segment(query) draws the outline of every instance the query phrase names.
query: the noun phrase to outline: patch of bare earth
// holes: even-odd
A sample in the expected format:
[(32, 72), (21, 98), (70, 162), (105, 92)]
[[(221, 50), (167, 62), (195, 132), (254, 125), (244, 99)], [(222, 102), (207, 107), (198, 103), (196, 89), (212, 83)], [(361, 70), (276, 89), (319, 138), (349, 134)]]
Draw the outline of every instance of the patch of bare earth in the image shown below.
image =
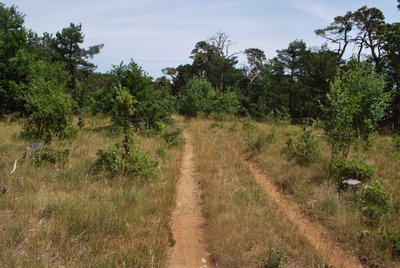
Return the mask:
[(330, 266), (338, 268), (358, 268), (363, 267), (357, 258), (350, 252), (346, 252), (337, 244), (335, 244), (334, 240), (329, 236), (327, 231), (319, 223), (312, 222), (303, 216), (298, 206), (284, 197), (270, 181), (266, 175), (254, 164), (247, 160), (234, 148), (230, 147), (232, 151), (239, 156), (243, 164), (248, 168), (255, 178), (257, 182), (263, 189), (285, 212), (289, 220), (298, 226), (298, 232), (305, 237), (315, 249), (318, 255)]
[(210, 254), (206, 250), (206, 246), (204, 241), (203, 228), (205, 221), (202, 215), (200, 192), (194, 171), (195, 167), (194, 159), (194, 150), (190, 140), (190, 135), (186, 132), (183, 133), (187, 142), (184, 146), (183, 157), (181, 171), (177, 186), (176, 203), (172, 218), (172, 231), (175, 244), (172, 248), (168, 264), (169, 267), (174, 268), (184, 267), (189, 268), (200, 268), (213, 267), (209, 259)]

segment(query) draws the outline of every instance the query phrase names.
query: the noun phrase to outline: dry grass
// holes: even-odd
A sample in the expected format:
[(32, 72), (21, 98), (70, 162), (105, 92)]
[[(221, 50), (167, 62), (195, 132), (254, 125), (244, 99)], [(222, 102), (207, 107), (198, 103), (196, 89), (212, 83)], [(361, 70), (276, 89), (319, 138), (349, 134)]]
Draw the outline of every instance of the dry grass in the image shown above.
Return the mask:
[(226, 128), (224, 124), (205, 120), (194, 120), (186, 123), (192, 133), (196, 156), (196, 163), (198, 167), (197, 175), (201, 183), (204, 205), (204, 213), (208, 221), (206, 236), (215, 262), (221, 267), (260, 267), (266, 263), (266, 255), (270, 249), (283, 247), (287, 267), (317, 267), (321, 263), (312, 248), (298, 233), (295, 226), (285, 218), (285, 214), (260, 188), (247, 168), (245, 168), (238, 157), (229, 150), (227, 143), (232, 142), (231, 137), (220, 129)]
[[(52, 144), (57, 148), (68, 148), (70, 152), (70, 160), (63, 168), (52, 165), (35, 166), (34, 161), (25, 161), (17, 166), (15, 174), (9, 174), (14, 160), (20, 157), (27, 142), (19, 138), (20, 127), (16, 122), (11, 124), (0, 122), (0, 185), (7, 188), (6, 194), (0, 196), (0, 267), (57, 267), (61, 266), (72, 267), (164, 267), (166, 259), (168, 245), (170, 216), (173, 208), (176, 182), (179, 173), (181, 154), (181, 147), (168, 150), (161, 160), (155, 177), (145, 181), (135, 181), (135, 179), (122, 177), (113, 179), (91, 173), (97, 150), (117, 141), (121, 138), (105, 134), (104, 128), (108, 123), (107, 119), (89, 118), (83, 130), (79, 131), (77, 138), (69, 141), (56, 141)], [(155, 157), (157, 149), (165, 146), (160, 139), (139, 137), (140, 144)]]
[[(392, 151), (392, 137), (386, 136), (380, 136), (375, 139), (374, 144), (368, 151), (361, 148), (353, 148), (351, 155), (360, 155), (375, 167), (377, 176), (381, 178), (393, 196), (393, 207), (389, 214), (377, 225), (372, 227), (365, 222), (360, 211), (357, 195), (353, 192), (338, 194), (336, 183), (330, 179), (329, 169), (330, 149), (323, 136), (323, 132), (319, 130), (313, 132), (318, 138), (322, 156), (320, 161), (310, 166), (300, 166), (289, 160), (282, 152), (286, 146), (286, 142), (289, 137), (293, 137), (301, 129), (296, 126), (273, 126), (260, 123), (256, 124), (246, 121), (237, 121), (235, 122), (224, 122), (221, 131), (230, 135), (225, 139), (234, 141), (235, 147), (244, 153), (263, 170), (267, 172), (269, 176), (280, 190), (297, 203), (309, 217), (322, 223), (330, 232), (332, 237), (346, 249), (354, 253), (369, 267), (399, 267), (398, 257), (392, 255), (393, 244), (387, 243), (382, 235), (383, 231), (389, 229), (400, 234), (400, 224), (398, 220), (400, 204), (399, 194), (400, 186), (398, 167), (400, 163), (400, 154)], [(269, 132), (273, 130), (276, 134), (276, 139), (271, 143), (266, 145), (258, 152), (254, 154), (249, 153), (246, 137), (248, 133), (248, 124), (256, 126), (256, 132)]]

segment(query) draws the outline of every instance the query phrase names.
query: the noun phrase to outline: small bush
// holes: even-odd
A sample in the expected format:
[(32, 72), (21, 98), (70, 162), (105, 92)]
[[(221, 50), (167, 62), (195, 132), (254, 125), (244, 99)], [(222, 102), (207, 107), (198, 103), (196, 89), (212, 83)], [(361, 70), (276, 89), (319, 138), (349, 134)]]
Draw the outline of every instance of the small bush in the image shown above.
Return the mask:
[(374, 178), (360, 193), (361, 209), (364, 216), (369, 220), (375, 221), (379, 219), (388, 212), (391, 206), (391, 194), (378, 178)]
[(285, 260), (284, 251), (282, 248), (272, 248), (270, 249), (269, 249), (262, 261), (263, 261), (263, 263), (262, 267), (267, 268), (278, 268), (282, 266)]
[(312, 134), (312, 130), (308, 128), (304, 128), (303, 131), (299, 132), (296, 139), (289, 138), (287, 141), (287, 146), (284, 151), (287, 156), (289, 160), (294, 160), (298, 164), (303, 166), (308, 165), (314, 163), (319, 160), (320, 156), (320, 151), (317, 142), (315, 138)]
[(400, 233), (388, 228), (383, 228), (380, 232), (380, 236), (385, 247), (390, 249), (392, 257), (397, 260), (399, 260), (400, 256)]
[(396, 152), (400, 153), (400, 135), (397, 135), (393, 137), (393, 150)]
[(185, 143), (185, 140), (183, 136), (182, 137), (182, 132), (180, 128), (169, 128), (163, 127), (161, 133), (162, 138), (164, 139), (167, 144), (167, 145), (170, 149), (171, 147), (181, 145)]
[(69, 154), (69, 150), (67, 149), (56, 150), (50, 146), (46, 145), (41, 149), (34, 154), (33, 158), (35, 163), (39, 165), (40, 164), (48, 163), (55, 164), (64, 164), (67, 162)]
[(97, 154), (99, 157), (95, 164), (95, 170), (104, 172), (112, 176), (123, 175), (131, 175), (139, 179), (152, 177), (157, 163), (151, 159), (148, 153), (142, 152), (139, 146), (135, 141), (131, 133), (130, 136), (121, 144), (117, 144), (111, 145), (105, 150), (100, 149)]
[(362, 182), (367, 182), (371, 180), (374, 176), (374, 168), (370, 164), (366, 163), (363, 159), (359, 157), (349, 159), (341, 158), (331, 161), (331, 169), (334, 176), (337, 181), (340, 182), (345, 179), (353, 179), (358, 180)]

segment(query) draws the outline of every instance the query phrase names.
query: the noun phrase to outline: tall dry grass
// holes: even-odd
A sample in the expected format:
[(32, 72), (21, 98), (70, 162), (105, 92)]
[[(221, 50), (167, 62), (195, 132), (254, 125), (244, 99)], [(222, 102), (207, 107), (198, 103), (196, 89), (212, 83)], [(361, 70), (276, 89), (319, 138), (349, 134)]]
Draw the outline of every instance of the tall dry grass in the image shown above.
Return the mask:
[(288, 221), (285, 214), (257, 184), (249, 171), (240, 160), (228, 147), (228, 143), (235, 143), (231, 135), (224, 131), (226, 123), (216, 122), (205, 120), (197, 119), (189, 121), (185, 124), (192, 134), (196, 157), (195, 162), (198, 168), (196, 174), (201, 186), (204, 205), (204, 214), (207, 220), (206, 236), (214, 261), (221, 267), (270, 267), (265, 265), (272, 261), (267, 258), (277, 249), (282, 249), (285, 257), (284, 267), (318, 267), (324, 263), (318, 258), (312, 248), (298, 233), (295, 225)]
[(9, 175), (14, 160), (20, 157), (27, 142), (19, 138), (20, 124), (0, 122), (0, 186), (7, 188), (7, 192), (0, 196), (0, 267), (164, 267), (167, 255), (170, 235), (169, 223), (174, 203), (175, 185), (179, 173), (181, 154), (181, 147), (162, 150), (166, 153), (161, 157), (156, 154), (157, 150), (167, 147), (161, 139), (139, 137), (139, 142), (144, 149), (150, 152), (153, 157), (159, 159), (160, 163), (155, 176), (146, 181), (139, 181), (128, 177), (108, 178), (101, 174), (94, 174), (91, 170), (96, 159), (96, 153), (99, 148), (105, 148), (108, 144), (117, 142), (121, 137), (106, 134), (105, 127), (109, 120), (100, 118), (89, 118), (84, 129), (80, 130), (76, 139), (54, 141), (52, 145), (57, 148), (66, 148), (70, 150), (69, 162), (64, 166), (46, 164), (39, 166), (28, 160), (20, 162), (15, 173)]
[[(338, 193), (337, 183), (330, 177), (329, 164), (331, 153), (330, 149), (326, 141), (322, 130), (314, 130), (313, 134), (317, 137), (319, 147), (321, 151), (321, 159), (317, 162), (308, 166), (300, 166), (293, 161), (289, 161), (283, 152), (288, 138), (294, 138), (301, 129), (299, 126), (287, 125), (272, 125), (245, 121), (231, 121), (223, 123), (224, 127), (218, 129), (227, 135), (225, 140), (231, 143), (243, 153), (248, 155), (249, 159), (267, 173), (278, 189), (289, 198), (295, 201), (310, 218), (323, 224), (337, 243), (350, 252), (354, 253), (368, 267), (399, 267), (400, 239), (400, 224), (399, 220), (400, 202), (399, 196), (400, 190), (400, 184), (398, 168), (400, 163), (400, 153), (393, 152), (392, 137), (388, 136), (377, 136), (373, 141), (373, 146), (367, 150), (360, 145), (354, 146), (350, 152), (350, 156), (359, 155), (376, 168), (376, 176), (380, 178), (392, 194), (392, 208), (387, 216), (382, 218), (378, 224), (372, 226), (366, 222), (361, 212), (359, 200), (356, 192), (352, 191)], [(267, 133), (276, 132), (275, 139), (262, 147), (258, 152), (252, 153), (249, 149), (248, 139), (249, 131), (257, 133)], [(397, 233), (397, 237), (392, 235)]]

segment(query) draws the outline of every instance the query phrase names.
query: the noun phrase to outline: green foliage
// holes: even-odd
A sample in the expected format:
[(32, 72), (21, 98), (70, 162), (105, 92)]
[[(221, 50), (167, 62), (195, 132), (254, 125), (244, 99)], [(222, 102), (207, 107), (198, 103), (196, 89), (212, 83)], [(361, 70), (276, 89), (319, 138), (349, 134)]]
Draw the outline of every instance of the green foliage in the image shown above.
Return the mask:
[(156, 162), (151, 159), (148, 153), (142, 151), (137, 143), (133, 134), (129, 133), (125, 141), (121, 144), (116, 144), (108, 146), (108, 148), (104, 150), (100, 149), (97, 154), (98, 158), (95, 164), (95, 170), (104, 172), (109, 175), (114, 177), (118, 175), (131, 176), (140, 179), (145, 179), (149, 178), (154, 174), (154, 170), (157, 164)]
[(65, 75), (60, 69), (61, 65), (50, 65), (43, 62), (39, 62), (35, 65), (35, 69), (32, 73), (32, 82), (29, 84), (30, 90), (26, 98), (27, 102), (26, 106), (29, 116), (23, 128), (23, 135), (29, 137), (44, 138), (49, 139), (53, 136), (68, 136), (72, 133), (71, 118), (74, 104), (70, 95), (65, 92), (65, 88), (63, 82), (59, 77)]
[(389, 191), (379, 179), (375, 178), (360, 192), (361, 208), (362, 212), (368, 221), (370, 221), (373, 223), (380, 219), (382, 216), (388, 213), (391, 206), (391, 195)]
[(358, 180), (365, 183), (371, 180), (374, 176), (375, 171), (372, 165), (369, 164), (364, 160), (360, 157), (354, 157), (350, 159), (340, 158), (331, 161), (331, 171), (335, 178), (339, 183), (343, 180), (348, 179), (353, 179)]
[(69, 154), (69, 150), (65, 149), (57, 150), (52, 147), (48, 145), (46, 145), (34, 154), (33, 158), (35, 163), (39, 165), (42, 164), (46, 163), (57, 164), (65, 164), (68, 159)]
[(296, 139), (289, 138), (287, 141), (287, 146), (284, 150), (284, 152), (287, 156), (289, 160), (294, 160), (297, 164), (302, 165), (308, 165), (313, 163), (319, 160), (320, 156), (320, 150), (316, 138), (312, 134), (312, 129), (305, 127), (302, 131), (298, 133)]
[(284, 264), (285, 260), (285, 256), (283, 248), (273, 248), (269, 249), (262, 260), (263, 264), (262, 265), (263, 268), (278, 268), (282, 266)]
[(393, 137), (393, 149), (395, 152), (399, 152), (400, 154), (400, 135), (397, 135)]
[(171, 147), (180, 145), (185, 143), (185, 140), (183, 136), (182, 137), (182, 132), (180, 128), (172, 128), (164, 127), (163, 125), (161, 132), (161, 136), (164, 140), (169, 148)]
[(206, 79), (196, 77), (189, 80), (180, 97), (178, 104), (178, 109), (181, 114), (188, 116), (195, 116), (201, 113), (208, 115), (212, 113), (217, 114), (235, 114), (239, 109), (239, 102), (235, 93), (231, 91), (224, 92), (216, 91), (212, 86)]
[(215, 95), (215, 98), (213, 102), (212, 113), (217, 114), (224, 114), (233, 115), (237, 113), (239, 109), (240, 105), (239, 101), (235, 92), (231, 91), (223, 92), (217, 91)]
[(382, 243), (385, 247), (390, 249), (392, 257), (396, 259), (397, 261), (400, 257), (400, 232), (393, 230), (389, 228), (382, 228), (379, 233), (382, 240)]
[(137, 102), (134, 99), (134, 98), (127, 89), (120, 86), (116, 87), (117, 95), (114, 102), (112, 116), (112, 122), (114, 125), (121, 126), (124, 128), (130, 127), (132, 122), (131, 123), (132, 118), (136, 112), (135, 106)]
[(339, 154), (343, 157), (347, 157), (350, 147), (359, 137), (364, 140), (368, 140), (369, 136), (375, 129), (380, 119), (385, 115), (385, 111), (388, 106), (390, 95), (384, 92), (386, 82), (384, 76), (375, 72), (371, 66), (366, 64), (357, 64), (354, 66), (350, 66), (349, 70), (340, 71), (335, 80), (331, 85), (331, 89), (328, 95), (329, 106), (326, 109), (328, 115), (325, 122), (325, 131), (332, 148), (333, 155)]
[(136, 112), (130, 116), (132, 125), (137, 128), (157, 128), (159, 122), (167, 121), (172, 115), (175, 100), (168, 91), (154, 88), (151, 79), (135, 62), (131, 61), (128, 65), (123, 65), (122, 63), (118, 66), (114, 66), (114, 68), (111, 72), (111, 79), (113, 80), (114, 88), (117, 85), (128, 90), (135, 100), (136, 101), (135, 106)]

